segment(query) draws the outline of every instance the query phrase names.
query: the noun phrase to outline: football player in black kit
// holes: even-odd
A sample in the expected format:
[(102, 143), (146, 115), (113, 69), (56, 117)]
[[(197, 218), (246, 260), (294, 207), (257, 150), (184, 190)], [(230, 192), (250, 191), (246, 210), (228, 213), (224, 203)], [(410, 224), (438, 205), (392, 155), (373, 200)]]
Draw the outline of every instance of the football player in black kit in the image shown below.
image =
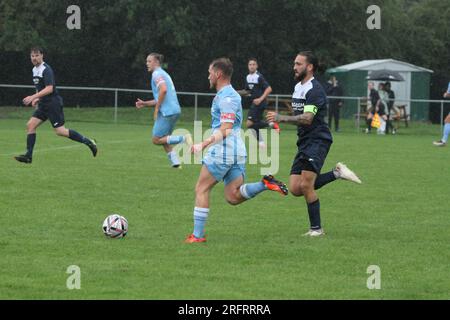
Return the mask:
[(97, 155), (97, 147), (95, 141), (85, 137), (73, 130), (67, 129), (64, 127), (65, 122), (63, 110), (63, 102), (56, 87), (54, 74), (52, 68), (43, 61), (43, 50), (40, 48), (31, 48), (31, 61), (34, 66), (33, 71), (33, 81), (36, 88), (36, 94), (27, 97), (23, 99), (23, 103), (27, 106), (31, 104), (34, 107), (38, 107), (27, 124), (27, 151), (24, 155), (16, 156), (15, 159), (20, 162), (30, 164), (32, 163), (33, 151), (36, 140), (36, 130), (44, 121), (49, 120), (57, 135), (69, 138), (77, 142), (82, 143), (89, 147), (94, 157)]
[(357, 183), (361, 183), (360, 179), (344, 164), (338, 163), (334, 169), (327, 173), (321, 174), (321, 170), (333, 141), (329, 128), (324, 119), (327, 114), (327, 94), (321, 85), (314, 77), (314, 73), (318, 65), (318, 60), (311, 51), (303, 51), (297, 55), (294, 64), (295, 79), (299, 82), (295, 87), (292, 103), (294, 115), (290, 116), (281, 115), (274, 112), (267, 113), (267, 120), (283, 123), (289, 123), (298, 126), (298, 151), (293, 163), (290, 176), (289, 189), (294, 196), (299, 197), (304, 196), (307, 204), (310, 222), (310, 230), (304, 235), (314, 237), (324, 235), (320, 217), (320, 202), (316, 191), (327, 184), (338, 179), (343, 179)]
[(280, 131), (278, 124), (273, 122), (269, 123), (264, 121), (264, 112), (267, 106), (267, 97), (272, 91), (271, 87), (264, 77), (258, 70), (258, 62), (256, 58), (250, 58), (248, 62), (248, 67), (249, 73), (245, 80), (245, 89), (238, 92), (242, 95), (249, 97), (251, 104), (246, 123), (247, 128), (255, 130), (255, 135), (260, 147), (264, 148), (265, 144), (261, 135), (260, 134), (260, 129), (268, 128), (269, 127), (275, 130), (279, 133)]

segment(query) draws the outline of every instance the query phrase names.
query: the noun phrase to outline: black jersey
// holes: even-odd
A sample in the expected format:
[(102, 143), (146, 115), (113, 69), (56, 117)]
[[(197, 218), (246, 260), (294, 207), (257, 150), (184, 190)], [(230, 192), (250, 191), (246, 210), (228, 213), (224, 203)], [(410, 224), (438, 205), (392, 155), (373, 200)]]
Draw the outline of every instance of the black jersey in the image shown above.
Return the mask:
[(307, 112), (311, 112), (315, 114), (312, 124), (308, 126), (302, 125), (298, 126), (298, 134), (299, 142), (303, 142), (308, 139), (318, 139), (327, 140), (332, 142), (332, 136), (328, 126), (325, 121), (325, 117), (327, 114), (327, 98), (326, 93), (323, 87), (316, 79), (312, 78), (312, 79), (303, 84), (301, 82), (296, 85), (292, 101), (292, 106), (294, 115), (299, 115)]
[(255, 74), (250, 74), (246, 76), (245, 86), (246, 90), (250, 91), (251, 98), (252, 100), (260, 98), (264, 93), (267, 88), (271, 86), (269, 84), (266, 80), (263, 75), (258, 72), (253, 73)]
[(53, 93), (42, 98), (40, 102), (44, 104), (51, 102), (54, 97), (58, 97), (59, 95), (56, 87), (54, 74), (52, 68), (45, 62), (38, 66), (33, 68), (33, 82), (38, 92), (43, 90), (46, 86), (53, 85)]
[[(369, 98), (370, 96), (371, 106), (372, 108), (376, 108), (375, 107), (377, 103), (380, 98), (378, 91), (374, 89), (371, 89), (370, 91)], [(375, 110), (371, 111), (374, 112), (375, 112)]]

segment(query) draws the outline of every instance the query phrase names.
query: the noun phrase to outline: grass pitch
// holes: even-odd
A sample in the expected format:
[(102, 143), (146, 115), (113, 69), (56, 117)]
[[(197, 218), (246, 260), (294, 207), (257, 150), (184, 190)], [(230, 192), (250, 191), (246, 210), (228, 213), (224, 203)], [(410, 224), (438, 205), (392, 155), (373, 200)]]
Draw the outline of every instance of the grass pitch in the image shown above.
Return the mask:
[[(230, 207), (223, 198), (223, 184), (218, 185), (212, 193), (210, 218), (207, 227), (208, 243), (203, 245), (185, 245), (182, 240), (191, 232), (194, 188), (201, 166), (189, 165), (180, 170), (172, 170), (162, 149), (151, 144), (151, 112), (137, 113), (132, 109), (120, 111), (118, 124), (111, 123), (112, 109), (66, 109), (67, 126), (98, 140), (99, 156), (94, 160), (86, 147), (55, 136), (47, 123), (39, 129), (33, 163), (30, 167), (16, 162), (11, 157), (24, 151), (26, 118), (31, 114), (30, 109), (2, 109), (0, 114), (0, 223), (3, 232), (0, 238), (0, 299), (448, 299), (450, 290), (450, 226), (448, 198), (450, 148), (435, 148), (430, 143), (440, 137), (440, 127), (414, 124), (409, 129), (401, 129), (396, 137), (357, 134), (352, 122), (345, 122), (343, 132), (333, 136), (335, 140), (323, 170), (327, 171), (342, 160), (364, 180), (361, 186), (338, 180), (320, 190), (323, 224), (327, 234), (324, 238), (312, 239), (300, 236), (309, 228), (304, 198), (284, 197), (269, 191), (238, 207)], [(295, 127), (284, 126), (281, 138), (281, 169), (276, 177), (287, 182), (291, 163), (296, 151)], [(131, 231), (125, 240), (109, 240), (103, 236), (101, 226), (103, 219), (111, 213), (120, 213), (128, 219)], [(67, 290), (67, 267), (77, 265), (81, 270), (81, 290)], [(377, 264), (381, 271), (381, 290), (367, 289), (367, 267)], [(248, 165), (247, 182), (260, 180), (259, 166)], [(177, 127), (192, 128), (192, 113), (187, 109)], [(200, 117), (208, 119), (208, 109)]]

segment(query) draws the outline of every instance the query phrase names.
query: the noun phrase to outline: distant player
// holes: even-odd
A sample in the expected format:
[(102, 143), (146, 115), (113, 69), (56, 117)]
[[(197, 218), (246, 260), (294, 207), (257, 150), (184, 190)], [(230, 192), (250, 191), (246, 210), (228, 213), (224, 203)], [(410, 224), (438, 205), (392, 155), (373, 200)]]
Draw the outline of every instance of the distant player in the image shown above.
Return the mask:
[(261, 182), (244, 185), (246, 153), (245, 145), (240, 134), (243, 118), (241, 100), (240, 96), (231, 85), (231, 79), (233, 72), (233, 66), (230, 60), (226, 58), (220, 58), (211, 63), (209, 69), (209, 79), (211, 88), (216, 90), (217, 94), (212, 102), (212, 136), (200, 143), (192, 146), (192, 153), (198, 153), (209, 147), (208, 153), (203, 160), (203, 164), (197, 184), (194, 214), (194, 232), (186, 239), (186, 243), (205, 242), (205, 226), (209, 213), (209, 200), (210, 192), (217, 183), (224, 180), (225, 188), (225, 199), (232, 205), (237, 205), (255, 197), (263, 191), (270, 190), (278, 192), (287, 196), (288, 191), (285, 185), (269, 175), (264, 177)]
[(265, 143), (260, 133), (260, 129), (270, 127), (279, 132), (279, 127), (277, 123), (267, 123), (264, 118), (264, 112), (267, 106), (267, 97), (272, 91), (271, 87), (264, 77), (258, 70), (258, 63), (256, 58), (250, 58), (248, 62), (248, 67), (249, 73), (245, 80), (245, 89), (238, 92), (242, 95), (250, 95), (251, 104), (246, 123), (247, 128), (255, 130), (254, 131), (260, 147), (265, 148)]
[[(444, 122), (445, 123), (443, 132), (443, 136), (441, 139), (441, 140), (433, 142), (434, 145), (439, 147), (443, 147), (447, 145), (448, 138), (450, 134), (450, 112), (445, 119)], [(443, 97), (446, 98), (450, 98), (450, 83), (449, 83), (447, 91), (444, 93)]]
[(138, 109), (145, 107), (155, 107), (154, 114), (154, 118), (153, 137), (152, 142), (156, 145), (162, 145), (167, 154), (172, 168), (181, 168), (181, 163), (175, 151), (173, 151), (173, 145), (184, 143), (192, 144), (192, 139), (190, 135), (182, 136), (173, 136), (171, 135), (179, 118), (181, 113), (181, 109), (174, 84), (168, 73), (161, 68), (163, 60), (163, 55), (156, 53), (150, 53), (147, 58), (146, 63), (148, 71), (152, 73), (151, 84), (154, 100), (148, 101), (137, 100), (136, 105)]
[(33, 75), (33, 81), (36, 88), (36, 94), (27, 97), (22, 100), (25, 106), (31, 105), (37, 108), (30, 119), (27, 124), (27, 151), (24, 155), (16, 156), (15, 159), (20, 162), (28, 164), (32, 164), (34, 146), (36, 141), (36, 130), (44, 121), (49, 120), (55, 132), (59, 136), (66, 137), (77, 142), (82, 143), (89, 147), (94, 157), (97, 155), (97, 147), (95, 141), (85, 137), (73, 130), (67, 129), (64, 127), (65, 121), (63, 110), (63, 101), (56, 88), (54, 72), (50, 66), (43, 61), (43, 52), (42, 48), (36, 47), (31, 49), (31, 61), (34, 66), (32, 71)]
[(324, 119), (327, 113), (327, 99), (325, 91), (319, 82), (314, 77), (314, 73), (318, 65), (318, 60), (310, 50), (298, 53), (294, 63), (295, 80), (299, 82), (295, 87), (292, 104), (294, 115), (290, 116), (280, 115), (274, 112), (268, 112), (267, 121), (284, 122), (298, 126), (298, 152), (293, 162), (289, 184), (291, 193), (296, 197), (304, 196), (307, 204), (310, 222), (310, 229), (305, 235), (314, 237), (325, 234), (321, 225), (320, 210), (320, 202), (315, 190), (319, 189), (327, 184), (340, 178), (358, 183), (362, 183), (358, 177), (344, 165), (339, 162), (331, 172), (320, 174), (321, 170), (333, 141), (329, 128)]

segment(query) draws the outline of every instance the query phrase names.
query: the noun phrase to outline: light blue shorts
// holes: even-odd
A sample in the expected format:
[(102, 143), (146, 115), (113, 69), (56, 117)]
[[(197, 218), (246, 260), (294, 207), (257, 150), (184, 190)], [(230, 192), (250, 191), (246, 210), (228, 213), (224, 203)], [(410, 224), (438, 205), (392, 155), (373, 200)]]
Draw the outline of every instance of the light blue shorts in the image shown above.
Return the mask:
[(238, 178), (242, 176), (245, 180), (245, 164), (234, 164), (212, 163), (207, 163), (203, 162), (203, 164), (207, 169), (210, 173), (218, 182), (223, 181), (226, 186)]
[(180, 116), (180, 114), (171, 115), (166, 117), (160, 114), (159, 114), (157, 119), (154, 124), (153, 131), (153, 137), (159, 137), (159, 138), (167, 136), (171, 134), (174, 130), (174, 128)]

